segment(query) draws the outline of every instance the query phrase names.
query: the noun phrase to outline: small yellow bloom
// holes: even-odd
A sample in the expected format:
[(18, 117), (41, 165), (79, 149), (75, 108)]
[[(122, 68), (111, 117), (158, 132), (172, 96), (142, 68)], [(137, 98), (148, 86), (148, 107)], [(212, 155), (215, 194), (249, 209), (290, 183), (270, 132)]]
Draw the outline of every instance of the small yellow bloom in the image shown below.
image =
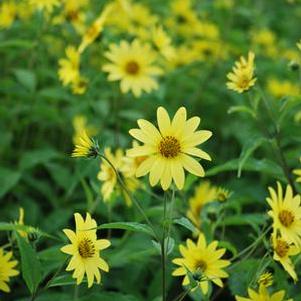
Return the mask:
[(61, 248), (62, 252), (73, 256), (72, 257), (66, 269), (68, 271), (74, 271), (72, 277), (77, 280), (77, 286), (81, 283), (86, 273), (89, 288), (93, 285), (95, 277), (97, 283), (99, 284), (101, 280), (101, 275), (99, 271), (100, 269), (106, 272), (109, 272), (109, 266), (100, 256), (100, 251), (108, 248), (111, 244), (109, 240), (103, 239), (97, 239), (97, 224), (95, 220), (87, 212), (85, 221), (79, 213), (75, 213), (74, 215), (76, 226), (76, 230), (75, 232), (69, 229), (64, 229), (63, 231), (70, 241), (71, 243)]
[(262, 274), (261, 274), (257, 282), (259, 283), (257, 284), (264, 286), (264, 287), (268, 287), (272, 285), (273, 283), (273, 275), (271, 273), (267, 272)]
[(157, 57), (155, 53), (151, 48), (149, 44), (142, 44), (139, 40), (135, 40), (130, 44), (124, 40), (118, 45), (112, 44), (109, 51), (104, 55), (112, 62), (104, 65), (102, 70), (109, 73), (108, 78), (109, 81), (120, 81), (120, 86), (122, 93), (126, 93), (130, 91), (134, 94), (135, 97), (140, 97), (143, 91), (149, 93), (153, 90), (157, 90), (159, 86), (155, 78), (155, 76), (162, 74), (162, 70), (158, 67), (154, 65), (154, 63)]
[(171, 121), (167, 111), (162, 107), (157, 108), (157, 118), (159, 130), (147, 120), (139, 119), (138, 122), (139, 129), (130, 129), (129, 134), (145, 145), (135, 147), (127, 151), (127, 155), (131, 157), (136, 157), (147, 156), (148, 158), (142, 162), (136, 172), (137, 177), (143, 176), (149, 173), (149, 179), (151, 186), (155, 186), (160, 180), (163, 190), (167, 190), (170, 186), (173, 179), (178, 189), (182, 189), (184, 185), (185, 179), (184, 169), (197, 176), (202, 177), (206, 174), (201, 164), (192, 156), (211, 161), (211, 157), (205, 152), (195, 146), (205, 142), (212, 136), (212, 132), (207, 130), (196, 130), (200, 123), (200, 117), (194, 117), (187, 119), (187, 113), (184, 107), (180, 107)]
[(74, 157), (96, 157), (98, 153), (98, 147), (97, 143), (90, 138), (85, 130), (84, 130), (78, 135), (77, 140), (77, 142), (71, 156)]
[(265, 287), (261, 286), (259, 289), (259, 291), (257, 292), (250, 288), (248, 288), (248, 292), (249, 298), (242, 297), (238, 296), (235, 296), (236, 300), (237, 301), (286, 301), (293, 301), (293, 299), (284, 299), (285, 297), (285, 291), (283, 290), (277, 292), (270, 295), (268, 291)]
[[(301, 183), (301, 169), (297, 169), (293, 170), (293, 173), (297, 175), (298, 176), (296, 180), (296, 182), (297, 182)], [(299, 159), (301, 163), (301, 156)]]
[(11, 252), (4, 253), (4, 249), (0, 247), (0, 291), (9, 292), (10, 292), (10, 287), (9, 289), (8, 282), (9, 282), (11, 277), (17, 276), (20, 272), (14, 269), (18, 262), (15, 260), (11, 260), (13, 253)]
[(230, 80), (227, 84), (228, 89), (234, 90), (235, 91), (239, 93), (242, 93), (250, 89), (255, 84), (256, 80), (254, 76), (254, 63), (255, 55), (251, 50), (248, 54), (248, 56), (247, 60), (243, 57), (240, 58), (240, 61), (235, 62), (235, 65), (230, 73), (227, 74), (227, 78)]
[(300, 204), (301, 200), (300, 195), (294, 195), (291, 186), (287, 185), (285, 195), (284, 196), (283, 191), (281, 184), (277, 182), (278, 191), (276, 192), (273, 188), (269, 187), (270, 197), (266, 198), (267, 201), (272, 210), (268, 211), (268, 215), (272, 217), (273, 221), (273, 232), (275, 236), (279, 232), (282, 238), (289, 243), (293, 243), (300, 248), (301, 244), (301, 208)]
[(185, 276), (183, 281), (183, 285), (189, 285), (189, 278), (187, 274), (187, 270), (192, 273), (203, 293), (207, 295), (208, 289), (208, 282), (211, 281), (218, 286), (223, 287), (223, 283), (221, 279), (230, 276), (222, 269), (230, 265), (230, 261), (221, 259), (227, 250), (223, 248), (217, 249), (218, 241), (214, 241), (207, 245), (207, 243), (204, 234), (200, 233), (196, 245), (192, 240), (188, 239), (185, 246), (180, 244), (179, 249), (182, 256), (183, 257), (174, 259), (172, 262), (180, 266), (171, 274), (174, 276)]
[(300, 96), (300, 89), (298, 85), (291, 82), (287, 80), (281, 80), (281, 81), (274, 78), (272, 78), (268, 80), (267, 87), (268, 92), (272, 95), (277, 98), (281, 98), (289, 96), (295, 97), (293, 96)]
[(0, 4), (0, 29), (3, 28), (9, 28), (15, 20), (17, 12), (17, 6), (15, 2), (13, 1), (5, 1)]
[(297, 247), (292, 244), (289, 243), (282, 238), (275, 236), (277, 235), (272, 235), (272, 243), (274, 252), (273, 259), (276, 261), (280, 262), (280, 263), (287, 272), (294, 280), (296, 282), (298, 279), (297, 275), (295, 271), (294, 266), (290, 258), (290, 256), (298, 255), (296, 254), (300, 253), (300, 251)]

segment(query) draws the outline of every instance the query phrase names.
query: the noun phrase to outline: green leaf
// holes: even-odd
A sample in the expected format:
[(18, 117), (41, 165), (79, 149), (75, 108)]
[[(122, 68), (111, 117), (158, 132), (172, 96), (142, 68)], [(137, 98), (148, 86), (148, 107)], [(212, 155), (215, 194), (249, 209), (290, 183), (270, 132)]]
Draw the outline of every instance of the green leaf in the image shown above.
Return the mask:
[(265, 223), (267, 221), (268, 217), (266, 214), (260, 213), (251, 213), (249, 214), (240, 214), (238, 215), (225, 217), (223, 221), (223, 224), (227, 226), (231, 226), (250, 225), (254, 224), (258, 225), (261, 225)]
[(130, 231), (139, 232), (147, 234), (151, 236), (154, 236), (154, 233), (152, 229), (147, 225), (135, 222), (116, 222), (114, 223), (109, 223), (103, 224), (97, 227), (97, 229), (121, 229)]
[(198, 231), (198, 229), (194, 226), (190, 220), (185, 217), (183, 217), (173, 220), (173, 223), (176, 224), (180, 225), (189, 230), (193, 233), (199, 232)]
[(248, 107), (244, 106), (233, 106), (228, 109), (228, 114), (230, 114), (240, 112), (248, 113), (249, 114), (254, 118), (256, 117), (256, 113), (253, 110)]
[(32, 71), (23, 69), (17, 69), (13, 71), (19, 83), (25, 87), (31, 93), (35, 91), (37, 84), (37, 80), (35, 75)]
[(0, 168), (0, 177), (1, 181), (0, 190), (0, 198), (2, 197), (14, 187), (18, 182), (21, 176), (21, 173), (17, 171), (13, 171), (5, 168)]
[(17, 234), (16, 237), (17, 237), (17, 241), (20, 252), (21, 258), (21, 263), (22, 275), (25, 282), (31, 294), (35, 293), (38, 287), (38, 286), (42, 279), (42, 275), (41, 266), (37, 256), (36, 252), (28, 242)]
[(240, 155), (238, 166), (238, 170), (237, 175), (240, 178), (242, 169), (245, 164), (247, 160), (257, 148), (261, 146), (263, 143), (267, 142), (267, 139), (263, 137), (251, 137), (251, 138), (247, 140), (243, 147), (242, 151)]
[[(52, 280), (50, 285), (48, 286), (51, 287), (68, 286), (72, 285), (73, 287), (76, 283), (76, 280), (74, 278), (73, 279), (71, 274), (67, 274), (59, 276)], [(83, 283), (87, 282), (86, 281), (84, 278)]]
[(1, 41), (0, 45), (0, 49), (3, 48), (25, 48), (29, 49), (34, 47), (36, 46), (36, 42), (31, 40), (13, 39), (11, 40)]
[(236, 248), (233, 244), (228, 241), (219, 241), (219, 244), (218, 242), (219, 247), (224, 248), (231, 252), (233, 256), (235, 256), (239, 253), (238, 252)]

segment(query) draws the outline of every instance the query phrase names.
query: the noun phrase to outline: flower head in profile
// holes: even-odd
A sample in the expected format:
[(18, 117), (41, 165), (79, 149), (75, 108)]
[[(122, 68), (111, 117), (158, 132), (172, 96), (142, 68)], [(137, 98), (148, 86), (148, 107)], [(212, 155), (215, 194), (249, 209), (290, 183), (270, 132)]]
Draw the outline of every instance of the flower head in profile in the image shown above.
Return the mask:
[(97, 239), (96, 229), (97, 225), (96, 221), (92, 219), (89, 213), (86, 214), (86, 218), (85, 221), (79, 213), (75, 213), (74, 215), (76, 226), (76, 230), (75, 232), (69, 229), (64, 229), (63, 231), (70, 241), (71, 243), (61, 248), (61, 252), (71, 255), (72, 257), (66, 269), (68, 271), (74, 271), (72, 277), (76, 279), (79, 286), (86, 274), (87, 277), (88, 286), (89, 288), (93, 285), (95, 277), (97, 283), (100, 283), (101, 277), (100, 270), (107, 272), (109, 271), (109, 266), (100, 256), (100, 251), (107, 248), (111, 245), (110, 241), (105, 239)]
[[(293, 173), (298, 176), (296, 180), (296, 182), (297, 182), (301, 183), (301, 169), (296, 169), (292, 171), (294, 172)], [(301, 163), (301, 156), (299, 159)]]
[(276, 292), (270, 295), (270, 294), (266, 288), (267, 287), (261, 286), (260, 285), (258, 292), (250, 288), (248, 288), (248, 294), (249, 298), (237, 296), (235, 296), (236, 301), (293, 301), (293, 299), (286, 299), (285, 296), (285, 291), (283, 290)]
[(191, 273), (198, 282), (198, 284), (204, 294), (207, 294), (209, 285), (208, 286), (208, 282), (211, 281), (217, 285), (223, 288), (223, 283), (221, 279), (228, 277), (228, 274), (222, 269), (230, 265), (230, 261), (221, 259), (227, 249), (221, 248), (217, 249), (218, 243), (216, 240), (207, 245), (207, 243), (204, 234), (200, 233), (196, 244), (188, 238), (186, 246), (180, 244), (179, 249), (182, 256), (183, 257), (174, 259), (173, 263), (180, 266), (171, 274), (174, 276), (185, 276), (183, 281), (183, 285), (189, 285), (190, 281), (189, 282), (188, 271)]
[(138, 120), (139, 129), (131, 129), (128, 133), (144, 144), (141, 146), (137, 146), (127, 151), (127, 155), (131, 157), (136, 157), (147, 156), (147, 159), (141, 163), (136, 172), (137, 177), (143, 176), (149, 173), (149, 180), (152, 187), (160, 181), (163, 190), (167, 190), (170, 186), (173, 179), (178, 189), (182, 189), (184, 185), (185, 179), (184, 169), (197, 176), (203, 177), (205, 174), (203, 167), (193, 156), (207, 160), (211, 160), (210, 156), (205, 152), (196, 146), (208, 140), (211, 136), (213, 132), (206, 130), (196, 130), (200, 123), (200, 117), (194, 117), (187, 119), (187, 113), (184, 107), (180, 107), (171, 121), (167, 111), (162, 107), (157, 108), (157, 118), (159, 130), (149, 121), (142, 119)]
[(288, 184), (284, 195), (281, 184), (277, 181), (277, 186), (278, 188), (277, 193), (273, 188), (269, 187), (270, 196), (266, 199), (271, 209), (268, 213), (273, 219), (273, 232), (275, 236), (279, 233), (282, 238), (289, 243), (293, 243), (300, 248), (301, 244), (301, 210), (300, 201), (301, 203), (300, 195), (293, 195), (292, 187)]
[(96, 157), (98, 154), (98, 150), (99, 148), (97, 142), (90, 138), (85, 130), (82, 130), (77, 136), (77, 141), (75, 142), (75, 146), (73, 151), (71, 155), (73, 157)]
[(255, 55), (251, 50), (248, 54), (248, 58), (241, 57), (239, 61), (235, 62), (235, 65), (230, 73), (227, 74), (227, 78), (229, 79), (229, 82), (227, 82), (227, 88), (235, 91), (239, 93), (242, 93), (250, 89), (255, 84), (256, 80), (254, 76), (254, 63)]
[(115, 44), (111, 45), (109, 50), (105, 55), (110, 61), (110, 63), (104, 65), (103, 70), (109, 73), (108, 78), (109, 81), (120, 81), (120, 86), (122, 93), (126, 93), (130, 91), (134, 94), (135, 97), (140, 97), (143, 91), (149, 93), (153, 90), (155, 90), (159, 87), (155, 77), (162, 74), (162, 70), (158, 67), (154, 65), (156, 58), (156, 53), (151, 48), (149, 44), (143, 44), (137, 39), (130, 43), (123, 40), (119, 45)]
[(0, 248), (0, 291), (9, 292), (10, 292), (10, 289), (8, 285), (9, 282), (11, 277), (17, 276), (20, 272), (18, 270), (14, 269), (18, 263), (16, 260), (11, 260), (14, 253), (10, 252), (5, 253), (3, 249), (4, 248)]
[(273, 259), (281, 264), (285, 270), (293, 279), (296, 282), (298, 278), (296, 273), (294, 267), (293, 263), (290, 257), (293, 256), (297, 255), (301, 251), (293, 244), (289, 243), (282, 238), (275, 235), (272, 235), (272, 244), (274, 252)]

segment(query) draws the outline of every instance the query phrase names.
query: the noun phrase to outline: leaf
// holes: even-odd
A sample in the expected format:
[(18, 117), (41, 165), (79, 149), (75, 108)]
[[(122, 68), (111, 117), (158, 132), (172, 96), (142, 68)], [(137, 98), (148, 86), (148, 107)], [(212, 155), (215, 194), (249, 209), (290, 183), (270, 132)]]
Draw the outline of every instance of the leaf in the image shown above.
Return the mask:
[(248, 214), (240, 214), (238, 215), (225, 217), (223, 221), (223, 224), (227, 226), (231, 226), (250, 225), (255, 224), (260, 225), (264, 224), (268, 218), (269, 217), (265, 214), (259, 213), (252, 213)]
[(240, 112), (248, 113), (249, 114), (254, 118), (256, 117), (256, 113), (251, 109), (249, 107), (243, 106), (231, 106), (228, 110), (228, 114), (230, 114)]
[(135, 222), (117, 222), (113, 223), (109, 223), (103, 224), (97, 227), (97, 229), (120, 229), (127, 230), (131, 231), (144, 233), (150, 235), (150, 236), (154, 236), (154, 233), (150, 226), (143, 224)]
[[(65, 274), (65, 275), (58, 276), (54, 279), (51, 282), (49, 286), (49, 287), (53, 287), (66, 286), (70, 285), (74, 286), (76, 284), (76, 280), (69, 274)], [(83, 283), (87, 282), (86, 281), (84, 278)]]
[(2, 197), (14, 187), (18, 182), (21, 176), (21, 173), (18, 171), (13, 171), (9, 169), (3, 168), (0, 167), (0, 177), (1, 181), (0, 190), (0, 198)]
[[(166, 255), (168, 255), (173, 251), (175, 244), (175, 240), (171, 237), (166, 237), (164, 240), (165, 247), (165, 251)], [(160, 256), (161, 252), (162, 254), (161, 245), (158, 241), (152, 240), (152, 243), (155, 248)]]
[(199, 230), (194, 226), (190, 220), (184, 217), (179, 218), (172, 221), (174, 222), (172, 223), (180, 225), (189, 230), (193, 233), (197, 233)]
[(17, 237), (17, 241), (20, 252), (21, 258), (21, 263), (22, 275), (25, 282), (31, 294), (34, 294), (36, 291), (40, 282), (41, 282), (42, 278), (41, 266), (37, 256), (36, 252), (28, 242), (17, 234), (16, 237)]
[(0, 45), (0, 49), (3, 48), (25, 48), (29, 49), (34, 47), (36, 46), (36, 42), (34, 42), (31, 40), (13, 39), (11, 40), (1, 41)]
[(243, 147), (239, 160), (238, 167), (237, 177), (240, 177), (242, 169), (245, 164), (247, 160), (257, 148), (261, 146), (263, 143), (267, 142), (267, 139), (263, 137), (251, 137), (251, 138), (247, 140)]
[(239, 253), (238, 252), (236, 248), (233, 244), (228, 241), (219, 241), (219, 244), (218, 242), (219, 247), (224, 248), (231, 252), (233, 256), (235, 256)]
[(13, 71), (19, 83), (22, 85), (31, 93), (35, 91), (37, 84), (37, 80), (35, 75), (32, 71), (24, 69), (17, 69)]

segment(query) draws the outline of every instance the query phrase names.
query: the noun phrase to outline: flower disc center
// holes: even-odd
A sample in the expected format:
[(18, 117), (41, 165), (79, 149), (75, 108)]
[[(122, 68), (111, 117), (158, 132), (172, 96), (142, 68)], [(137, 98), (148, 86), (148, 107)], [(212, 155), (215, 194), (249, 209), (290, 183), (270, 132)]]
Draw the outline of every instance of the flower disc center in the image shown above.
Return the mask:
[(278, 239), (276, 244), (275, 251), (278, 255), (278, 256), (282, 258), (286, 256), (289, 250), (289, 244), (282, 240)]
[(180, 143), (175, 137), (171, 136), (166, 136), (160, 141), (159, 146), (159, 151), (162, 156), (166, 158), (173, 158), (177, 156), (180, 153), (181, 149)]
[(81, 257), (84, 258), (90, 258), (94, 256), (95, 252), (95, 246), (93, 242), (89, 239), (87, 238), (83, 238), (85, 239), (81, 240), (78, 246), (78, 251)]
[(196, 270), (198, 271), (205, 272), (205, 271), (207, 268), (207, 263), (203, 260), (198, 260), (195, 265), (196, 266)]
[(286, 226), (284, 227), (289, 227), (294, 221), (294, 216), (292, 212), (287, 210), (282, 210), (281, 212), (280, 210), (278, 217), (282, 225)]
[(133, 61), (129, 61), (126, 65), (125, 68), (127, 73), (132, 75), (136, 75), (139, 71), (140, 68), (137, 62)]

